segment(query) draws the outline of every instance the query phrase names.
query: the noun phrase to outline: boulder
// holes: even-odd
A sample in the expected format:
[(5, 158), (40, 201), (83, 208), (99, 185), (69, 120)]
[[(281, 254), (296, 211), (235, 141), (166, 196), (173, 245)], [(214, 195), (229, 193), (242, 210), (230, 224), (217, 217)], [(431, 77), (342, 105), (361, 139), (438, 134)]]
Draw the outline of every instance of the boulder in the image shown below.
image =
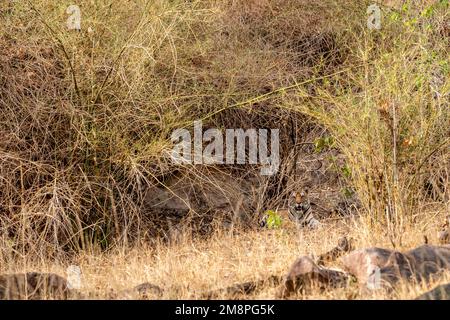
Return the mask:
[(145, 282), (133, 288), (133, 291), (137, 293), (141, 299), (150, 299), (159, 298), (163, 295), (164, 291), (163, 289), (156, 285), (146, 282)]
[(278, 295), (279, 298), (287, 298), (292, 294), (296, 292), (307, 293), (313, 288), (317, 288), (320, 290), (337, 288), (346, 286), (349, 279), (349, 275), (339, 270), (329, 269), (318, 266), (309, 256), (303, 256), (296, 260), (285, 277), (279, 292)]
[(446, 284), (440, 285), (416, 298), (415, 300), (450, 300), (450, 283)]
[(344, 267), (344, 270), (349, 273), (356, 277), (359, 284), (362, 285), (366, 285), (370, 276), (378, 269), (385, 266), (393, 252), (392, 250), (374, 247), (374, 248), (361, 249), (353, 251), (348, 254), (341, 259)]
[(23, 274), (12, 274), (0, 275), (0, 299), (5, 300), (31, 300), (52, 299), (63, 300), (67, 299), (70, 292), (66, 279), (52, 273), (44, 273), (30, 272)]

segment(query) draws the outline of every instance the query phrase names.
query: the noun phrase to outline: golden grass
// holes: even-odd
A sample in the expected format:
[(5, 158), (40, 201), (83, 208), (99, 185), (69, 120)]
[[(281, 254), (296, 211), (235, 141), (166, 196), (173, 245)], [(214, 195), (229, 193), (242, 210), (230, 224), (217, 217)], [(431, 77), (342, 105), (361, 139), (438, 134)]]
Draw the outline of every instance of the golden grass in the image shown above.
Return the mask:
[[(1, 265), (0, 272), (5, 273), (32, 271), (53, 272), (64, 276), (67, 266), (71, 264), (80, 266), (82, 273), (82, 287), (80, 292), (87, 297), (102, 299), (111, 299), (111, 293), (129, 289), (143, 282), (149, 282), (166, 289), (161, 299), (199, 299), (203, 293), (242, 282), (264, 279), (271, 275), (284, 275), (298, 256), (306, 255), (319, 255), (335, 246), (338, 239), (344, 235), (352, 237), (356, 240), (357, 248), (376, 246), (391, 249), (390, 241), (386, 234), (380, 231), (375, 234), (362, 219), (350, 219), (343, 221), (326, 223), (321, 230), (290, 232), (283, 229), (246, 232), (231, 232), (218, 231), (207, 241), (187, 237), (174, 244), (158, 244), (153, 247), (141, 246), (128, 249), (116, 248), (107, 253), (94, 250), (76, 255), (69, 261), (56, 262), (48, 260), (29, 261), (27, 257), (17, 258), (14, 264)], [(306, 296), (294, 295), (292, 299), (412, 299), (438, 284), (450, 282), (450, 273), (446, 273), (429, 284), (400, 284), (394, 293), (376, 291), (370, 294), (366, 292), (359, 292), (356, 286), (325, 292), (314, 291)], [(405, 229), (404, 237), (407, 241), (397, 250), (407, 250), (423, 244), (423, 235), (427, 233), (430, 243), (436, 243), (437, 228), (447, 209), (442, 207), (428, 213), (420, 225), (426, 225), (426, 233), (418, 233), (416, 224)], [(253, 299), (275, 299), (277, 287), (268, 287), (256, 293), (240, 298)], [(339, 261), (329, 266), (340, 268)], [(226, 299), (230, 296), (223, 295), (216, 298)], [(122, 299), (128, 297), (118, 295)]]

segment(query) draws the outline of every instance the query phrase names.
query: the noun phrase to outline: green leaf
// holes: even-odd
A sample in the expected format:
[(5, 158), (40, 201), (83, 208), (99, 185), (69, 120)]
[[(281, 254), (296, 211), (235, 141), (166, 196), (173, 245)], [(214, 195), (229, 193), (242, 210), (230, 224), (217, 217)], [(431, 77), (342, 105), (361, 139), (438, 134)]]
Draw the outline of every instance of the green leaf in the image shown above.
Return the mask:
[(422, 87), (423, 84), (425, 80), (425, 77), (422, 75), (418, 75), (420, 76), (416, 77), (415, 82), (415, 86), (418, 88)]
[(427, 8), (421, 12), (421, 16), (424, 17), (430, 17), (433, 13), (433, 7), (431, 6)]

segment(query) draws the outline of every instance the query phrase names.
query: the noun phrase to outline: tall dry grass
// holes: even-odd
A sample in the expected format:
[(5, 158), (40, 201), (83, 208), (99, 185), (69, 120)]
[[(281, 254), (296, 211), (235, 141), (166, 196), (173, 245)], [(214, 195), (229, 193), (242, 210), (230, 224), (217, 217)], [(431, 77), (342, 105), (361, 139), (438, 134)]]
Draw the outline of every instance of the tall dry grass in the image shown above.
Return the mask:
[(308, 114), (326, 127), (336, 139), (336, 145), (345, 155), (347, 160), (346, 175), (350, 180), (367, 213), (370, 225), (375, 228), (387, 228), (393, 245), (401, 245), (405, 224), (417, 225), (417, 219), (432, 203), (441, 203), (449, 207), (449, 148), (450, 144), (449, 71), (448, 2), (437, 2), (431, 5), (427, 2), (419, 6), (405, 5), (398, 11), (384, 10), (383, 29), (376, 31), (370, 30), (362, 25), (351, 35), (354, 39), (345, 41), (353, 44), (349, 51), (349, 59), (343, 67), (344, 72), (328, 77), (320, 81), (315, 94), (310, 94), (301, 86), (298, 91), (298, 103), (287, 102), (288, 108)]
[(137, 1), (124, 4), (105, 1), (80, 2), (82, 31), (67, 31), (65, 11), (70, 2), (28, 1), (2, 4), (1, 30), (2, 82), (1, 100), (3, 113), (1, 128), (3, 138), (1, 145), (2, 176), (1, 183), (2, 236), (21, 254), (47, 254), (55, 256), (74, 250), (85, 249), (94, 244), (106, 249), (117, 243), (125, 244), (142, 238), (144, 221), (141, 212), (145, 191), (149, 186), (161, 183), (176, 170), (168, 159), (167, 152), (170, 148), (170, 134), (174, 129), (191, 125), (193, 120), (200, 118), (217, 127), (265, 127), (284, 114), (272, 106), (276, 99), (264, 99), (268, 111), (256, 110), (247, 117), (249, 102), (235, 108), (227, 107), (276, 89), (297, 79), (306, 78), (317, 70), (329, 68), (334, 64), (332, 41), (325, 18), (332, 16), (334, 4), (330, 7), (319, 1), (307, 2), (280, 0), (275, 2), (155, 1)]

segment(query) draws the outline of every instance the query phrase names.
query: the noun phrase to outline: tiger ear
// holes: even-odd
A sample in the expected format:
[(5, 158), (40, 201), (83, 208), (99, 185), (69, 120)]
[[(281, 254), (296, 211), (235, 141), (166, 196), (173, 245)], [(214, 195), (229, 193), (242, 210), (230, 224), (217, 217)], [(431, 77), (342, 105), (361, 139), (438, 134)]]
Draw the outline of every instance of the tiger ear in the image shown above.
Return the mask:
[(291, 195), (291, 197), (296, 197), (297, 196), (297, 192), (295, 191), (293, 191)]

